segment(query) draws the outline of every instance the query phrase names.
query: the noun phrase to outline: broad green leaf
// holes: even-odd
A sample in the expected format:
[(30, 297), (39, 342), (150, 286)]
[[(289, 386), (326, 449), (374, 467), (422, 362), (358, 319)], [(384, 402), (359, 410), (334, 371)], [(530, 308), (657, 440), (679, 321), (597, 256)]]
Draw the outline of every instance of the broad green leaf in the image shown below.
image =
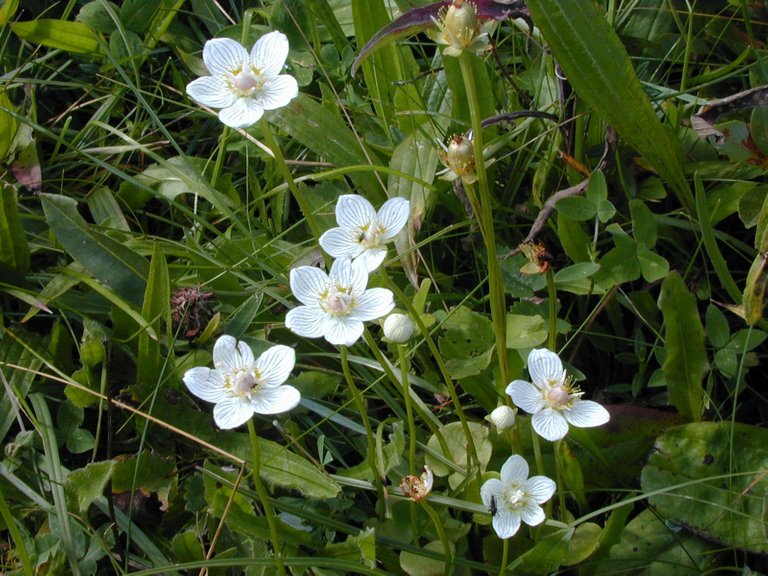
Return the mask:
[(446, 366), (452, 378), (460, 379), (479, 374), (489, 366), (495, 345), (492, 323), (487, 317), (471, 310), (464, 306), (458, 306), (447, 318), (443, 324), (444, 335), (440, 337), (438, 342), (441, 353), (446, 360)]
[(85, 514), (94, 501), (102, 496), (114, 468), (115, 460), (105, 460), (89, 464), (84, 468), (73, 471), (67, 475), (65, 482), (65, 491), (68, 497), (67, 501), (71, 511), (81, 515)]
[(532, 574), (547, 574), (556, 571), (566, 560), (569, 549), (569, 544), (574, 534), (575, 529), (570, 527), (558, 530), (544, 537), (536, 543), (534, 547), (515, 560), (511, 565), (509, 569), (511, 573)]
[(100, 55), (101, 51), (97, 35), (92, 29), (82, 22), (51, 19), (38, 19), (33, 21), (14, 22), (10, 24), (12, 31), (21, 38), (35, 44), (40, 44), (52, 48), (59, 49), (74, 53), (95, 56)]
[(659, 298), (659, 307), (663, 314), (665, 327), (664, 340), (667, 356), (662, 367), (668, 387), (669, 402), (676, 407), (681, 414), (694, 421), (700, 420), (703, 408), (704, 394), (702, 383), (708, 369), (704, 330), (699, 315), (695, 297), (688, 290), (683, 280), (677, 272), (672, 272), (664, 280)]
[[(461, 422), (452, 422), (440, 428), (442, 434), (450, 451), (450, 460), (463, 470), (467, 468), (467, 450), (468, 442)], [(481, 469), (485, 469), (491, 457), (493, 448), (490, 440), (488, 427), (475, 422), (467, 422), (468, 427), (476, 448)], [(465, 475), (453, 469), (440, 460), (427, 453), (425, 459), (426, 463), (437, 477), (449, 475), (449, 483), (454, 490), (464, 479)], [(442, 450), (439, 439), (433, 434), (428, 441), (428, 446), (434, 453), (441, 454)]]
[(645, 244), (639, 243), (636, 246), (637, 251), (636, 256), (639, 263), (641, 272), (644, 279), (649, 282), (655, 282), (665, 277), (669, 272), (669, 263), (665, 258), (646, 247)]
[(601, 544), (601, 540), (603, 536), (603, 529), (596, 523), (586, 522), (577, 526), (570, 541), (567, 554), (563, 564), (569, 566), (577, 564), (582, 562), (591, 556)]
[(591, 262), (580, 262), (559, 270), (555, 273), (554, 278), (556, 283), (567, 283), (588, 278), (597, 272), (600, 268), (599, 264)]
[(506, 317), (506, 347), (510, 349), (521, 349), (532, 348), (544, 342), (547, 338), (548, 332), (548, 328), (543, 317), (539, 315), (530, 316), (510, 313)]
[(111, 34), (118, 28), (112, 15), (117, 15), (119, 12), (119, 6), (108, 0), (92, 0), (81, 7), (76, 17), (76, 20), (82, 22), (97, 32), (104, 34)]
[(745, 289), (743, 295), (744, 319), (749, 325), (753, 325), (759, 321), (763, 316), (765, 293), (768, 286), (768, 261), (766, 258), (766, 253), (758, 253), (755, 258), (750, 268), (746, 281)]
[(139, 392), (137, 396), (142, 399), (159, 385), (161, 379), (162, 365), (161, 351), (157, 336), (164, 334), (169, 334), (171, 325), (170, 295), (170, 283), (166, 258), (159, 241), (155, 240), (153, 244), (152, 258), (150, 264), (149, 273), (143, 300), (142, 315), (148, 326), (152, 326), (155, 337), (151, 336), (146, 330), (139, 333), (138, 344), (137, 368), (136, 385)]
[(0, 190), (0, 273), (5, 272), (16, 274), (24, 274), (28, 271), (30, 264), (30, 257), (26, 234), (20, 220), (17, 207), (18, 199), (16, 190), (9, 186), (1, 185)]
[(581, 224), (577, 221), (560, 213), (557, 217), (557, 234), (564, 251), (574, 262), (590, 262), (590, 252), (589, 248), (592, 240), (583, 229)]
[[(7, 380), (9, 389), (14, 391), (13, 397), (5, 391), (0, 398), (0, 440), (3, 440), (17, 417), (22, 417), (18, 411), (18, 407), (25, 399), (36, 376), (33, 371), (38, 370), (43, 362), (40, 354), (35, 352), (43, 345), (38, 338), (17, 327), (15, 330), (7, 329), (0, 339), (0, 362), (12, 364), (19, 367), (14, 369), (4, 366), (1, 369)], [(26, 346), (22, 345), (21, 341), (25, 342)]]
[[(365, 149), (363, 144), (337, 114), (319, 104), (304, 94), (301, 94), (288, 105), (273, 112), (270, 119), (297, 141), (311, 150), (322, 159), (330, 162), (339, 167), (367, 166), (371, 164), (381, 165), (381, 161), (372, 151)], [(358, 193), (363, 195), (376, 205), (383, 203), (385, 198), (382, 185), (372, 170), (350, 172), (349, 177), (355, 185)]]
[(144, 258), (120, 242), (92, 228), (77, 211), (77, 203), (74, 199), (59, 195), (41, 194), (43, 209), (47, 221), (57, 239), (72, 258), (79, 262), (89, 272), (106, 286), (112, 289), (125, 299), (138, 307), (141, 303), (146, 286), (149, 265)]
[(629, 203), (632, 220), (632, 226), (633, 236), (638, 243), (643, 243), (649, 250), (655, 246), (657, 238), (657, 227), (653, 212), (650, 210), (645, 202), (636, 198), (632, 198)]
[(15, 14), (18, 8), (19, 0), (5, 0), (1, 8), (0, 6), (0, 27), (5, 26), (11, 19)]
[(557, 212), (575, 221), (585, 221), (594, 218), (595, 214), (595, 208), (587, 198), (582, 196), (572, 196), (561, 199), (555, 206)]
[(608, 199), (608, 190), (604, 175), (601, 170), (596, 170), (590, 176), (586, 193), (586, 198), (593, 207), (594, 213), (600, 222), (604, 223), (611, 219), (617, 210)]
[(126, 232), (130, 232), (130, 227), (124, 215), (120, 206), (111, 190), (106, 187), (101, 187), (90, 193), (86, 199), (87, 204), (95, 222), (100, 226), (112, 230), (120, 230)]
[(768, 542), (765, 531), (767, 521), (765, 503), (768, 496), (768, 483), (765, 478), (768, 467), (768, 430), (756, 426), (726, 422), (701, 422), (672, 427), (659, 437), (641, 474), (641, 484), (644, 491), (650, 494), (650, 502), (664, 519), (683, 525), (704, 538), (758, 554), (768, 554)]
[[(445, 576), (445, 561), (425, 556), (417, 552), (407, 551), (403, 551), (400, 555), (400, 566), (405, 573), (410, 576)], [(428, 543), (424, 546), (424, 550), (434, 553), (440, 554), (444, 554), (444, 547), (441, 541), (433, 541)]]
[(672, 131), (662, 124), (637, 77), (626, 49), (595, 2), (579, 0), (529, 0), (526, 4), (536, 25), (540, 30), (562, 70), (577, 94), (610, 124), (627, 143), (641, 153), (673, 187), (684, 207), (692, 212), (693, 203), (684, 170), (682, 146)]
[(16, 110), (5, 90), (0, 90), (0, 162), (6, 163), (11, 160), (12, 146), (18, 126), (18, 121), (10, 112)]
[(631, 574), (637, 576), (697, 576), (706, 572), (706, 568), (716, 561), (715, 546), (687, 532), (678, 526), (669, 525), (653, 511), (646, 509), (627, 524), (617, 544), (611, 547), (607, 558), (594, 567), (594, 576), (606, 576), (618, 574)]
[(369, 527), (362, 530), (356, 535), (349, 535), (345, 542), (332, 543), (327, 545), (324, 550), (322, 555), (337, 558), (344, 558), (364, 565), (372, 569), (376, 567), (376, 533), (374, 528)]
[(718, 307), (713, 304), (709, 304), (706, 311), (705, 323), (706, 327), (706, 335), (711, 344), (716, 348), (722, 348), (727, 344), (731, 337), (728, 321), (724, 313)]

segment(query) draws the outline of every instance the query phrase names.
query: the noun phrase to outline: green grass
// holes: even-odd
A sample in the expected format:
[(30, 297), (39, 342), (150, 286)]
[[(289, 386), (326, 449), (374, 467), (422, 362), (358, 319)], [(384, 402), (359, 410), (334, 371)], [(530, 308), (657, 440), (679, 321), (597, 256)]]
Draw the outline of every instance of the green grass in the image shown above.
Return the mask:
[[(0, 570), (9, 574), (644, 574), (767, 573), (765, 523), (768, 400), (764, 390), (768, 134), (764, 91), (733, 99), (700, 116), (702, 105), (768, 84), (768, 54), (763, 47), (768, 13), (756, 3), (633, 1), (529, 0), (533, 31), (520, 19), (502, 19), (491, 28), (486, 51), (451, 57), (430, 36), (437, 13), (407, 11), (427, 1), (337, 0), (238, 2), (125, 0), (51, 4), (7, 0), (0, 5), (0, 320), (0, 434), (4, 449), (0, 470)], [(342, 194), (360, 194), (377, 208), (396, 195), (410, 200), (410, 219), (367, 285), (392, 291), (396, 311), (411, 316), (415, 334), (403, 345), (384, 341), (383, 318), (366, 322), (364, 335), (348, 347), (299, 336), (285, 327), (286, 312), (300, 304), (291, 290), (290, 271), (302, 265), (331, 266), (317, 239), (336, 224), (336, 201)], [(271, 30), (281, 30), (291, 43), (285, 70), (298, 82), (299, 95), (244, 130), (230, 128), (186, 95), (186, 84), (207, 73), (201, 58), (205, 41), (226, 36), (250, 46)], [(214, 342), (225, 333), (247, 343), (257, 356), (275, 343), (292, 347), (298, 360), (286, 383), (301, 391), (302, 403), (287, 413), (255, 416), (247, 427), (218, 430), (210, 404), (193, 396), (182, 380), (191, 367), (212, 367)], [(535, 347), (557, 351), (578, 390), (610, 411), (609, 424), (571, 430), (554, 444), (534, 433), (530, 414), (518, 409), (515, 425), (500, 432), (485, 418), (499, 405), (515, 406), (505, 390), (511, 380), (532, 380), (525, 363)], [(532, 472), (557, 480), (557, 492), (542, 506), (547, 520), (500, 540), (479, 491), (514, 453), (524, 456)], [(472, 130), (477, 179), (441, 179), (443, 144)], [(408, 498), (399, 485), (426, 466), (435, 474), (430, 495), (420, 502)], [(374, 35), (403, 13), (396, 38), (383, 37), (350, 74), (353, 59)], [(508, 7), (478, 0), (481, 16)], [(703, 117), (720, 135), (696, 133)], [(519, 245), (534, 229), (536, 245)], [(515, 119), (481, 124), (509, 112)]]

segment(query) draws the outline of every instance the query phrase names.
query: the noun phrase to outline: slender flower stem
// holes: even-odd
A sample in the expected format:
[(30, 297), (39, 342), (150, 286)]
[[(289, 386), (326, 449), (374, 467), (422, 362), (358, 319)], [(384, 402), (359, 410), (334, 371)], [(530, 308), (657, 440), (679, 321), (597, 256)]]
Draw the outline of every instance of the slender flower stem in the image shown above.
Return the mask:
[(459, 57), (459, 62), (469, 106), (473, 135), (474, 158), (478, 182), (478, 196), (474, 203), (480, 210), (477, 215), (487, 252), (491, 311), (496, 342), (496, 348), (502, 381), (506, 383), (509, 379), (508, 363), (506, 349), (506, 303), (500, 265), (497, 257), (491, 194), (483, 156), (483, 128), (479, 101), (476, 89), (470, 52), (463, 51)]
[(509, 539), (503, 539), (502, 544), (503, 544), (502, 555), (502, 560), (500, 565), (499, 576), (503, 576), (506, 570), (509, 554)]
[(403, 396), (405, 404), (408, 423), (409, 445), (409, 473), (414, 476), (416, 472), (416, 430), (410, 394), (408, 377), (409, 367), (409, 363), (406, 353), (407, 347), (402, 343), (397, 345), (401, 375), (401, 379), (403, 390)]
[(448, 575), (452, 573), (453, 558), (451, 546), (444, 528), (439, 516), (426, 499), (421, 501), (421, 504), (429, 516), (433, 523), (440, 539), (443, 545), (445, 560), (445, 565), (444, 574)]
[[(391, 279), (382, 266), (382, 274), (387, 284), (406, 309), (412, 319), (416, 324), (421, 334), (424, 338), (447, 386), (450, 397), (459, 419), (467, 442), (468, 462), (467, 474), (471, 464), (477, 464), (477, 481), (482, 483), (482, 472), (479, 466), (479, 459), (474, 439), (469, 428), (467, 419), (460, 402), (456, 388), (434, 340), (410, 301), (395, 283)], [(450, 453), (445, 455), (450, 458)]]
[(547, 285), (548, 289), (549, 321), (548, 348), (553, 352), (557, 353), (556, 347), (557, 345), (557, 293), (552, 270), (548, 269), (546, 272)]
[(383, 482), (376, 464), (376, 445), (372, 428), (363, 396), (357, 388), (350, 370), (348, 358), (348, 351), (347, 346), (341, 345), (340, 351), (342, 370), (351, 395), (361, 416), (361, 419), (366, 432), (367, 446), (367, 451), (366, 460), (370, 468), (373, 478), (373, 482), (376, 487), (380, 502), (384, 502), (387, 496), (384, 490)]
[(249, 419), (247, 423), (251, 443), (252, 455), (252, 475), (253, 483), (262, 505), (267, 521), (275, 557), (275, 564), (277, 569), (277, 573), (281, 576), (285, 576), (286, 572), (283, 562), (276, 516), (270, 502), (269, 496), (260, 477), (260, 449), (258, 436), (257, 436), (253, 419)]
[(563, 519), (566, 508), (565, 493), (565, 486), (563, 480), (563, 472), (562, 474), (563, 460), (562, 453), (563, 449), (562, 440), (557, 440), (554, 445), (555, 466), (556, 476), (556, 482), (558, 491), (559, 505), (559, 517)]
[(297, 185), (286, 162), (279, 144), (273, 133), (271, 128), (268, 122), (262, 122), (261, 126), (266, 144), (273, 154), (278, 168), (279, 169), (300, 209), (315, 240), (318, 241), (321, 234), (310, 207), (304, 195)]

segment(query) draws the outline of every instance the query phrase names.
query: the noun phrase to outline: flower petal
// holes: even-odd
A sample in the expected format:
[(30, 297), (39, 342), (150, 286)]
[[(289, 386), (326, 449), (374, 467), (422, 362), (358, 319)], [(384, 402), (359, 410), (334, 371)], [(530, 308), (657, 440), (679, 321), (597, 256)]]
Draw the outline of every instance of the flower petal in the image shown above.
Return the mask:
[(372, 204), (362, 196), (352, 194), (339, 196), (336, 206), (336, 217), (338, 226), (351, 230), (367, 229), (377, 218), (376, 212)]
[(377, 269), (383, 262), (387, 254), (387, 249), (380, 247), (378, 248), (371, 248), (363, 251), (355, 260), (360, 262), (369, 274)]
[(237, 98), (233, 105), (219, 111), (219, 118), (221, 122), (230, 127), (235, 128), (246, 128), (255, 124), (263, 116), (263, 109), (253, 98)]
[(408, 221), (410, 210), (410, 205), (409, 201), (403, 198), (396, 197), (388, 200), (382, 205), (378, 213), (379, 226), (383, 231), (379, 238), (383, 242), (391, 239), (398, 235)]
[(287, 37), (279, 31), (274, 31), (260, 37), (252, 49), (250, 55), (250, 63), (264, 75), (269, 76), (277, 76), (283, 67), (287, 58), (289, 50), (289, 43)]
[(554, 494), (556, 490), (556, 483), (551, 479), (545, 476), (534, 476), (527, 480), (525, 484), (524, 490), (537, 504), (541, 504), (549, 500)]
[(356, 305), (352, 312), (351, 316), (360, 320), (365, 321), (374, 320), (386, 315), (394, 308), (393, 294), (389, 289), (383, 288), (373, 288), (367, 290), (356, 299)]
[(519, 510), (522, 521), (531, 526), (535, 526), (542, 523), (547, 518), (542, 508), (537, 504), (531, 501), (526, 504), (526, 506)]
[(251, 407), (253, 412), (260, 414), (277, 414), (289, 411), (298, 405), (301, 395), (297, 389), (289, 385), (282, 385), (274, 388), (265, 388), (259, 391), (251, 400)]
[(540, 436), (549, 441), (556, 441), (565, 437), (568, 432), (569, 427), (567, 421), (560, 412), (550, 408), (546, 408), (533, 415), (532, 420), (532, 425), (534, 429)]
[(563, 415), (568, 422), (577, 427), (595, 427), (607, 423), (610, 419), (610, 414), (603, 406), (596, 402), (588, 400), (577, 400), (571, 408), (563, 411)]
[(529, 467), (525, 459), (521, 455), (514, 454), (508, 458), (506, 462), (502, 466), (500, 474), (502, 484), (508, 484), (513, 483), (518, 484), (522, 484), (527, 480), (529, 473)]
[(294, 77), (284, 74), (265, 82), (256, 95), (257, 103), (265, 110), (273, 110), (285, 106), (298, 95), (298, 84)]
[(519, 530), (521, 523), (520, 514), (501, 507), (503, 508), (498, 508), (496, 515), (494, 515), (492, 522), (493, 527), (499, 537), (503, 539), (511, 537)]
[(356, 233), (344, 228), (337, 227), (328, 230), (322, 234), (319, 240), (320, 246), (331, 256), (335, 258), (340, 258), (347, 257), (354, 258), (360, 255), (364, 250), (363, 246), (356, 241), (357, 237)]
[(216, 38), (206, 42), (203, 51), (203, 60), (208, 71), (215, 76), (225, 76), (234, 75), (247, 68), (249, 61), (248, 53), (244, 47), (235, 40), (227, 38)]
[(293, 295), (301, 302), (306, 305), (315, 305), (321, 300), (321, 295), (327, 291), (329, 287), (329, 277), (324, 271), (318, 268), (310, 266), (301, 266), (290, 270), (290, 285)]
[(353, 295), (358, 296), (364, 293), (368, 280), (368, 274), (364, 264), (355, 262), (348, 258), (339, 258), (333, 262), (329, 275), (331, 282), (335, 283), (337, 287), (348, 290)]
[(203, 105), (215, 108), (225, 108), (233, 105), (238, 98), (220, 77), (208, 76), (204, 76), (189, 83), (186, 88), (186, 92), (193, 100)]
[(230, 429), (235, 428), (245, 423), (253, 416), (254, 411), (249, 401), (241, 397), (234, 396), (226, 398), (215, 405), (213, 412), (214, 420), (219, 428), (224, 429)]
[(265, 387), (276, 387), (285, 382), (293, 369), (295, 365), (295, 352), (292, 348), (282, 345), (276, 345), (263, 352), (255, 362), (255, 367)]
[(533, 384), (539, 387), (543, 387), (550, 382), (555, 382), (559, 383), (564, 381), (566, 375), (561, 361), (558, 355), (551, 351), (546, 349), (533, 349), (528, 356), (528, 368)]
[(534, 414), (538, 413), (545, 405), (542, 395), (540, 390), (531, 383), (521, 380), (515, 380), (506, 387), (506, 392), (512, 399), (515, 405), (529, 413)]
[[(495, 478), (491, 478), (482, 484), (480, 491), (481, 498), (485, 506), (490, 510), (495, 507), (498, 507), (498, 503), (500, 503), (502, 496), (503, 486), (500, 480)], [(492, 498), (494, 501), (492, 507)]]
[(334, 345), (340, 345), (351, 346), (359, 339), (363, 332), (364, 327), (363, 322), (358, 319), (348, 316), (340, 316), (338, 317), (332, 317), (325, 323), (324, 330), (324, 336), (327, 341)]
[(224, 377), (222, 373), (218, 370), (212, 370), (206, 367), (197, 367), (186, 371), (183, 377), (183, 381), (192, 394), (208, 402), (217, 403), (227, 397)]
[(289, 311), (286, 316), (285, 321), (285, 326), (297, 335), (309, 338), (317, 338), (324, 335), (325, 326), (327, 314), (322, 311), (317, 304), (312, 306), (299, 306)]
[(251, 370), (254, 363), (254, 356), (249, 346), (243, 341), (238, 342), (234, 337), (228, 335), (224, 335), (218, 338), (214, 346), (213, 357), (214, 367), (226, 373), (231, 373), (240, 370)]

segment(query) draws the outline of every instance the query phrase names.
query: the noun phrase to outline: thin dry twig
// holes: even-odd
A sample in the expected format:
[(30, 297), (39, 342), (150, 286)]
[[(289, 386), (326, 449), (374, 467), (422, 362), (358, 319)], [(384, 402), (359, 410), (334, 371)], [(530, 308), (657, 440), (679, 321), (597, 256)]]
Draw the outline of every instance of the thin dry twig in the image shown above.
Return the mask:
[[(522, 245), (533, 241), (541, 231), (554, 210), (557, 203), (564, 198), (578, 195), (584, 192), (588, 186), (589, 179), (587, 178), (580, 183), (552, 194), (547, 200), (534, 221), (527, 236), (521, 242)], [(605, 145), (603, 154), (595, 169), (598, 170), (603, 170), (608, 166), (610, 157), (617, 143), (617, 136), (615, 131), (609, 127), (606, 133), (605, 140)], [(519, 246), (500, 257), (505, 259), (515, 255), (520, 252)]]

